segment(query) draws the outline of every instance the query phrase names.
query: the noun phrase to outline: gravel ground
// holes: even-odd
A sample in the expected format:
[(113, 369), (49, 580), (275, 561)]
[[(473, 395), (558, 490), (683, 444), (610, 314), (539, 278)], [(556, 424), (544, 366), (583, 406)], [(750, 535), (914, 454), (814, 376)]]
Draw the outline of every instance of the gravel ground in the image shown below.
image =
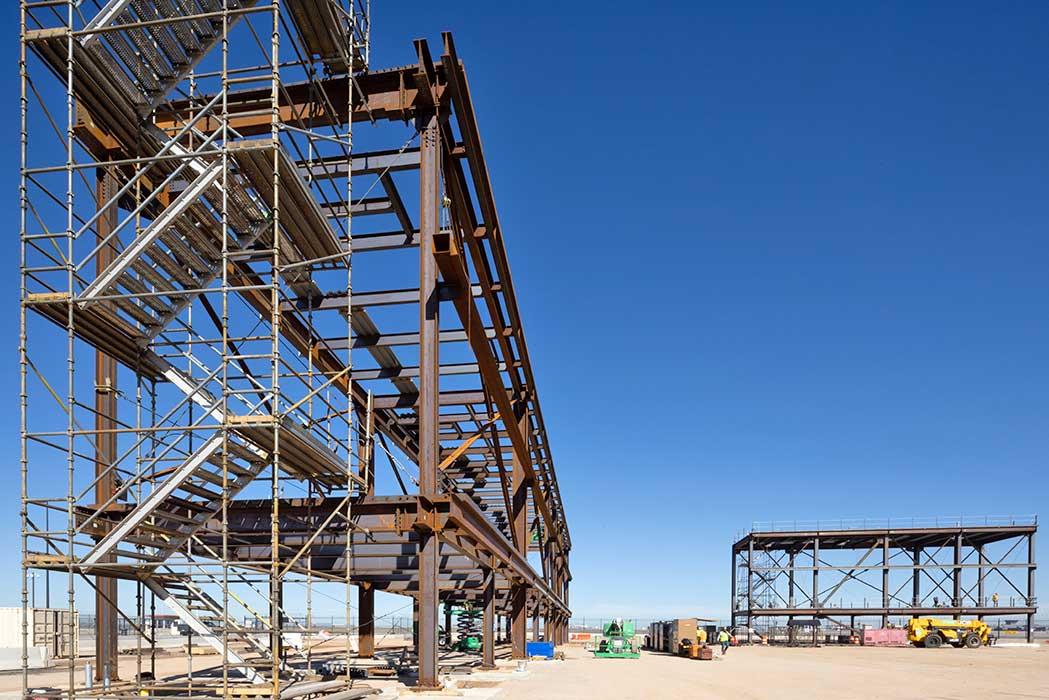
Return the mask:
[(829, 647), (814, 649), (774, 647), (744, 647), (730, 649), (727, 655), (712, 662), (693, 661), (662, 654), (644, 652), (639, 660), (597, 659), (577, 648), (569, 648), (566, 662), (532, 662), (530, 678), (505, 686), (499, 700), (575, 700), (589, 698), (636, 700), (691, 698), (738, 700), (850, 700), (944, 700), (982, 698), (1049, 698), (1049, 644), (1036, 648), (985, 648), (981, 650), (896, 648)]

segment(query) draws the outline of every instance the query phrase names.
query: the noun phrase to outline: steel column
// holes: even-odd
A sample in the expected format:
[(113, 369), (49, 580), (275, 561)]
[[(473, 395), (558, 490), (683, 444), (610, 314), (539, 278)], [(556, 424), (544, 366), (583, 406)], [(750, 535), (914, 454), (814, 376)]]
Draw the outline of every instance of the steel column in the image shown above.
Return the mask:
[[(983, 545), (977, 545), (975, 548), (977, 554), (979, 567), (978, 569), (977, 592), (977, 607), (985, 607), (985, 599), (984, 568), (985, 558)], [(983, 620), (985, 615), (981, 614), (978, 619)]]
[[(512, 462), (512, 484), (513, 488), (511, 526), (514, 530), (518, 550), (523, 556), (527, 556), (528, 540), (528, 525), (527, 520), (529, 485), (527, 477), (527, 468), (521, 455), (515, 451)], [(522, 581), (514, 580), (511, 582), (510, 597), (512, 622), (511, 627), (512, 659), (526, 659), (527, 612), (526, 608), (528, 588)], [(518, 428), (527, 446), (531, 444), (530, 423), (527, 412), (518, 419)], [(559, 573), (554, 593), (560, 595), (561, 578)]]
[(730, 605), (730, 628), (734, 629), (736, 625), (737, 593), (737, 577), (738, 573), (737, 560), (737, 553), (735, 548), (732, 549), (731, 565), (730, 586), (731, 590), (730, 594), (731, 598)]
[(748, 542), (747, 560), (746, 564), (747, 572), (747, 629), (746, 636), (748, 644), (752, 641), (750, 631), (753, 627), (753, 612), (754, 608), (753, 591), (753, 558), (754, 544), (752, 538)]
[[(890, 583), (889, 576), (889, 562), (890, 538), (887, 534), (883, 540), (883, 553), (882, 562), (883, 566), (882, 575), (882, 608), (889, 608), (890, 591), (889, 588)], [(887, 628), (889, 619), (887, 614), (882, 616), (882, 627)]]
[[(1028, 598), (1026, 602), (1027, 606), (1034, 608), (1036, 604), (1035, 583), (1036, 562), (1035, 553), (1035, 532), (1031, 532), (1028, 536), (1028, 571), (1027, 594)], [(1034, 632), (1033, 628), (1034, 618), (1034, 612), (1027, 614), (1027, 643), (1034, 643)]]
[(819, 544), (819, 535), (813, 538), (813, 566), (812, 589), (812, 606), (818, 613), (814, 616), (818, 619), (821, 617), (818, 612), (820, 607), (819, 584), (819, 569), (820, 565)]
[(444, 643), (447, 648), (451, 647), (453, 642), (452, 629), (452, 605), (448, 602), (444, 602), (444, 626), (445, 632), (444, 639)]
[[(962, 604), (961, 600), (962, 594), (962, 570), (961, 566), (963, 537), (961, 531), (955, 535), (954, 550), (953, 586), (952, 597), (952, 607), (960, 607)], [(961, 619), (961, 614), (954, 614), (955, 619)]]
[(490, 569), (483, 570), (485, 580), (483, 592), (482, 641), (482, 669), (495, 669), (494, 654), (496, 626), (495, 621), (495, 589), (494, 572)]
[(375, 590), (371, 585), (366, 583), (358, 586), (358, 657), (363, 658), (372, 658), (374, 654), (374, 626), (374, 610)]
[(920, 582), (921, 571), (920, 567), (921, 563), (921, 547), (915, 547), (912, 554), (913, 556), (912, 597), (912, 607), (919, 607), (921, 604), (921, 580)]
[[(110, 468), (117, 455), (117, 435), (113, 432), (117, 427), (117, 360), (99, 351), (95, 351), (95, 429), (97, 433), (95, 440), (95, 503), (100, 506), (110, 500), (116, 492), (116, 470)], [(116, 578), (97, 576), (96, 581), (95, 607), (96, 621), (95, 680), (101, 681), (108, 676), (110, 681), (118, 680), (118, 587)], [(117, 193), (119, 188), (110, 167), (99, 167), (96, 172), (96, 206), (100, 207)], [(116, 226), (118, 221), (118, 209), (114, 204), (100, 216), (96, 224), (96, 245), (100, 245)], [(116, 256), (116, 249), (110, 244), (102, 247), (96, 257), (96, 274), (100, 277)], [(103, 557), (102, 562), (115, 562), (115, 555), (110, 554)]]
[[(439, 429), (439, 296), (436, 261), (433, 254), (433, 241), (439, 227), (440, 205), (440, 132), (436, 112), (419, 119), (418, 125), (421, 135), (420, 176), (420, 294), (419, 397), (418, 404), (419, 426), (419, 492), (424, 499), (438, 495), (437, 468), (440, 458)], [(419, 576), (418, 592), (419, 614), (419, 669), (418, 686), (425, 688), (438, 688), (437, 667), (437, 580), (439, 573), (437, 535), (424, 525), (419, 532), (418, 558)]]

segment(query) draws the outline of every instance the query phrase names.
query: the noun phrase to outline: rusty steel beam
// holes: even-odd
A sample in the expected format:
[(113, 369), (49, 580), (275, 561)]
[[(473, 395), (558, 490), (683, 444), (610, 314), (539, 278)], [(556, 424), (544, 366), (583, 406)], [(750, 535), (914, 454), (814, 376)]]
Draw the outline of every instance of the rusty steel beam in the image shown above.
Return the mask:
[[(355, 81), (360, 90), (354, 90), (351, 113), (349, 96), (350, 84), (345, 78), (330, 78), (283, 85), (278, 96), (279, 120), (284, 123), (306, 125), (310, 128), (376, 120), (404, 121), (414, 119), (419, 109), (430, 105), (431, 97), (422, 93), (414, 81), (415, 67), (406, 67), (361, 74)], [(268, 87), (230, 91), (228, 97), (229, 127), (243, 136), (269, 135), (272, 127), (271, 100), (273, 91)], [(176, 130), (189, 121), (195, 113), (195, 106), (207, 103), (209, 95), (189, 100), (176, 100), (156, 111), (156, 125), (165, 130)], [(201, 119), (196, 126), (199, 130), (210, 133), (221, 127), (221, 118), (208, 116)], [(438, 100), (443, 96), (443, 86), (437, 86)]]
[[(438, 493), (438, 464), (440, 459), (439, 412), (439, 316), (440, 304), (437, 266), (432, 251), (433, 239), (440, 226), (440, 146), (437, 113), (433, 113), (417, 121), (421, 136), (420, 163), (420, 282), (418, 299), (420, 317), (418, 414), (419, 418), (419, 483), (420, 499), (434, 499)], [(419, 530), (419, 683), (421, 688), (435, 688), (439, 686), (437, 674), (437, 580), (439, 569), (437, 558), (438, 541), (436, 532), (424, 525)]]
[[(442, 34), (445, 49), (441, 64), (450, 88), (450, 100), (454, 106), (478, 200), (484, 217), (484, 227), (476, 232), (488, 239), (498, 274), (499, 289), (504, 294), (510, 329), (515, 337), (524, 376), (524, 384), (531, 392), (534, 417), (540, 434), (545, 436), (546, 432), (521, 323), (493, 193), (464, 69), (456, 51), (452, 36), (448, 31)], [(477, 236), (473, 235), (467, 238), (478, 274), (483, 278), (491, 276)], [(563, 510), (552, 464), (547, 468), (550, 478), (549, 488), (563, 518)], [(557, 539), (559, 548), (567, 550), (571, 545), (567, 528), (551, 530)], [(489, 309), (498, 329), (502, 309), (496, 304), (490, 304)], [(449, 162), (450, 166), (460, 171), (452, 181), (461, 182), (461, 167), (457, 159)], [(508, 362), (512, 360), (509, 344), (504, 339), (503, 352)], [(515, 373), (510, 373), (516, 389), (521, 390), (513, 377)], [(470, 233), (478, 229), (475, 221)], [(547, 494), (542, 494), (543, 501), (547, 500)]]
[[(518, 415), (508, 392), (503, 388), (499, 365), (492, 352), (490, 344), (485, 334), (482, 317), (472, 299), (465, 295), (457, 295), (452, 301), (469, 338), (469, 342), (477, 360), (482, 378), (499, 413), (504, 416)], [(468, 289), (470, 281), (457, 239), (451, 234), (443, 232), (434, 238), (434, 253), (443, 278), (447, 282)], [(518, 424), (511, 419), (504, 423), (515, 453), (520, 459), (526, 478), (534, 482), (536, 477), (529, 455), (530, 447)], [(533, 494), (533, 500), (542, 517), (547, 532), (557, 532), (554, 519), (542, 494), (537, 489)], [(518, 400), (525, 397), (513, 397)]]
[[(514, 540), (517, 551), (523, 556), (527, 556), (528, 531), (527, 524), (529, 485), (530, 485), (525, 463), (529, 463), (529, 456), (514, 452), (512, 460), (512, 472), (513, 490), (511, 524), (514, 534)], [(526, 649), (526, 615), (527, 587), (521, 582), (516, 582), (511, 590), (512, 642), (512, 658), (519, 659), (527, 658)], [(527, 410), (517, 420), (518, 431), (525, 436), (525, 442), (529, 439), (530, 424)], [(514, 422), (508, 419), (505, 424)]]
[[(112, 466), (118, 455), (117, 436), (114, 431), (117, 427), (117, 360), (96, 349), (95, 354), (95, 428), (98, 433), (95, 439), (95, 504), (105, 504), (115, 495), (117, 487), (117, 473)], [(95, 577), (96, 640), (94, 677), (96, 681), (119, 681), (118, 657), (118, 588), (116, 579), (107, 577)], [(118, 188), (112, 169), (103, 166), (97, 169), (95, 198), (97, 207), (101, 207), (113, 197)], [(112, 206), (101, 215), (96, 226), (96, 244), (101, 245), (117, 225), (118, 215), (117, 206)], [(100, 276), (110, 265), (118, 252), (113, 244), (102, 246), (96, 258), (96, 276)], [(116, 561), (115, 555), (110, 554), (103, 559), (107, 562)]]

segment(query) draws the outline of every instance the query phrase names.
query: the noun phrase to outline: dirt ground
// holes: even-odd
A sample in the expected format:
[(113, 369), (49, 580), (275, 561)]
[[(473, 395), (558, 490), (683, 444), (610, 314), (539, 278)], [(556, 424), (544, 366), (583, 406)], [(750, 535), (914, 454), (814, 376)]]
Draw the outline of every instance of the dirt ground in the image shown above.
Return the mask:
[[(814, 649), (775, 647), (739, 647), (708, 663), (643, 651), (640, 660), (596, 659), (579, 647), (565, 647), (567, 661), (531, 661), (524, 677), (512, 672), (515, 662), (504, 659), (498, 672), (460, 675), (462, 696), (503, 700), (659, 700), (690, 698), (709, 700), (968, 700), (972, 698), (1049, 699), (1049, 643), (1036, 648), (999, 647), (976, 650), (942, 649), (832, 647)], [(65, 687), (68, 675), (66, 668), (32, 672), (30, 685)], [(158, 657), (157, 672), (162, 677), (187, 673), (187, 660), (184, 656)], [(384, 692), (383, 697), (422, 697), (403, 690), (408, 678), (366, 682)], [(0, 700), (20, 700), (21, 674), (0, 674)], [(217, 655), (194, 658), (194, 674), (218, 663)], [(126, 678), (134, 676), (135, 658), (121, 657), (121, 675)], [(379, 655), (399, 655), (399, 648), (391, 645)], [(79, 662), (76, 673), (78, 685), (84, 674)], [(509, 648), (501, 648), (502, 656), (508, 656)]]
[(893, 648), (829, 647), (815, 649), (774, 647), (744, 647), (730, 649), (727, 655), (712, 662), (693, 661), (662, 654), (644, 652), (639, 660), (596, 659), (579, 648), (568, 647), (566, 662), (532, 662), (528, 679), (506, 685), (499, 700), (576, 700), (588, 698), (607, 700), (650, 700), (690, 698), (737, 700), (804, 700), (819, 699), (850, 700), (944, 700), (980, 698), (1049, 698), (1049, 644), (1038, 648), (985, 648), (981, 650)]

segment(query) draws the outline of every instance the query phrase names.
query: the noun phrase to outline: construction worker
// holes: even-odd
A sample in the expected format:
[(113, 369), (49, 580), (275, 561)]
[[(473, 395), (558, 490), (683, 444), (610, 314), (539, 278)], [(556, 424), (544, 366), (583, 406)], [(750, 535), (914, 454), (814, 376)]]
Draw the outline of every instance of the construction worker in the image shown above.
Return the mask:
[(698, 627), (697, 630), (697, 643), (700, 648), (706, 647), (707, 643), (707, 630), (703, 627)]
[(994, 607), (998, 607), (999, 600), (999, 596), (997, 592), (994, 592), (992, 596), (992, 602)]
[(730, 644), (731, 636), (726, 628), (722, 628), (718, 634), (718, 642), (720, 643), (722, 656), (725, 655)]

